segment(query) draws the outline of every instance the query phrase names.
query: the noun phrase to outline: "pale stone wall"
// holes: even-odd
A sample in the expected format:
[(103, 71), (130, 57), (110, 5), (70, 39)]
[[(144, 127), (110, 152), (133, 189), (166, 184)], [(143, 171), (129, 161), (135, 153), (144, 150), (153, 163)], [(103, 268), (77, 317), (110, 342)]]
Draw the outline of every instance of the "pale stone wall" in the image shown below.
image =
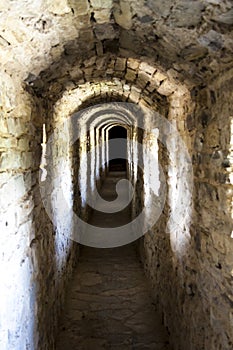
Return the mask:
[(231, 282), (232, 278), (233, 256), (232, 252), (233, 242), (231, 237), (232, 227), (232, 187), (229, 176), (231, 168), (229, 156), (231, 147), (232, 89), (232, 71), (213, 81), (209, 86), (198, 93), (197, 98), (198, 105), (196, 118), (198, 122), (194, 148), (196, 152), (195, 162), (196, 186), (195, 184), (194, 219), (196, 224), (193, 228), (195, 236), (195, 246), (199, 268), (197, 279), (201, 297), (204, 302), (205, 312), (210, 325), (205, 328), (205, 346), (213, 349), (217, 348), (230, 349), (233, 344), (232, 321), (232, 289)]
[(1, 233), (0, 238), (2, 251), (1, 256), (1, 285), (0, 289), (1, 299), (0, 334), (0, 345), (3, 350), (8, 349), (10, 345), (15, 348), (28, 347), (33, 344), (34, 332), (34, 308), (36, 297), (37, 287), (33, 278), (38, 270), (38, 262), (34, 252), (33, 242), (35, 241), (36, 229), (33, 218), (34, 206), (34, 197), (31, 191), (36, 182), (36, 176), (34, 170), (36, 166), (36, 160), (32, 155), (31, 145), (33, 141), (30, 120), (33, 107), (29, 97), (23, 92), (18, 81), (5, 74), (1, 83), (1, 142), (0, 176), (1, 226)]
[[(152, 281), (156, 296), (164, 312), (164, 320), (171, 333), (171, 338), (175, 349), (232, 349), (232, 291), (231, 284), (233, 263), (232, 258), (232, 215), (231, 210), (232, 190), (229, 177), (231, 166), (229, 158), (231, 133), (232, 97), (232, 91), (228, 88), (233, 80), (229, 71), (225, 76), (213, 81), (209, 87), (201, 89), (193, 89), (191, 95), (195, 105), (194, 109), (187, 114), (185, 123), (186, 135), (182, 132), (183, 137), (187, 144), (192, 160), (194, 175), (193, 202), (192, 210), (189, 214), (187, 225), (178, 228), (166, 225), (171, 214), (171, 209), (168, 202), (161, 217), (154, 229), (146, 235), (144, 241), (145, 251), (144, 261), (146, 269)], [(161, 147), (161, 159), (167, 172), (168, 181), (169, 185), (169, 157)], [(187, 234), (190, 238), (186, 240)]]
[[(1, 349), (39, 349), (52, 348), (54, 341), (54, 332), (56, 328), (66, 284), (71, 272), (71, 268), (76, 258), (75, 251), (69, 238), (71, 234), (71, 226), (68, 218), (64, 221), (60, 212), (59, 199), (59, 194), (55, 187), (59, 176), (63, 176), (59, 161), (59, 157), (64, 158), (62, 152), (66, 151), (65, 145), (60, 142), (57, 148), (60, 151), (56, 154), (54, 149), (53, 158), (54, 172), (51, 180), (51, 205), (53, 209), (53, 217), (58, 219), (51, 221), (42, 202), (39, 181), (41, 174), (39, 168), (41, 159), (42, 125), (45, 120), (40, 103), (37, 99), (33, 102), (30, 96), (17, 84), (17, 80), (12, 81), (10, 77), (5, 75), (1, 91), (1, 216), (1, 248), (3, 252), (1, 256)], [(68, 194), (72, 191), (71, 184), (65, 184)], [(63, 166), (63, 174), (67, 171)]]

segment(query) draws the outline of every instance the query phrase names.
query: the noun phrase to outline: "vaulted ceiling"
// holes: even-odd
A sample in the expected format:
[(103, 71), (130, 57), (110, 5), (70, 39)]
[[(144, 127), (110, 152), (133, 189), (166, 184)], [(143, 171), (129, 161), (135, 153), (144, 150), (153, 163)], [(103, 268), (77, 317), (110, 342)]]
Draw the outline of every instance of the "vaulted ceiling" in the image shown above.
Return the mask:
[[(76, 79), (80, 72), (79, 81), (97, 80), (91, 70), (93, 65), (101, 64), (101, 57), (108, 55), (118, 57), (133, 57), (152, 64), (156, 63), (183, 81), (193, 84), (200, 84), (204, 83), (232, 67), (233, 43), (233, 6), (231, 0), (126, 0), (57, 0), (53, 1), (45, 0), (32, 1), (26, 0), (2, 0), (0, 6), (0, 41), (1, 67), (4, 71), (29, 83), (37, 81), (40, 90), (46, 90), (51, 81), (73, 80), (67, 73), (76, 67)], [(89, 78), (82, 77), (81, 68), (89, 69)], [(42, 81), (37, 80), (39, 75)]]

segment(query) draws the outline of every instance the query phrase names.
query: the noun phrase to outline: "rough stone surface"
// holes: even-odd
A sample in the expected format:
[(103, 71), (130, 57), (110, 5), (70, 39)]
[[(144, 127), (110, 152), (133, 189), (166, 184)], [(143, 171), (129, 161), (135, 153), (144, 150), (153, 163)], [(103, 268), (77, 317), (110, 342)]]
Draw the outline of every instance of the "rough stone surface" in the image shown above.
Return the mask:
[[(98, 166), (104, 157), (96, 154), (94, 178), (90, 176), (92, 168), (80, 166), (85, 153), (108, 134), (101, 134), (103, 119), (93, 124), (94, 137), (86, 135), (85, 128), (91, 124), (88, 118), (78, 126), (83, 130), (81, 141), (72, 148), (67, 148), (68, 131), (63, 133), (63, 139), (57, 140), (53, 150), (54, 172), (51, 176), (51, 203), (55, 220), (53, 225), (46, 212), (41, 197), (38, 176), (47, 168), (41, 163), (44, 123), (47, 137), (75, 112), (91, 105), (112, 101), (132, 102), (168, 118), (180, 133), (191, 157), (194, 179), (192, 190), (192, 202), (187, 209), (190, 216), (182, 224), (171, 227), (169, 218), (181, 215), (173, 206), (178, 195), (185, 193), (186, 180), (183, 175), (185, 168), (176, 143), (170, 142), (168, 150), (162, 144), (166, 138), (159, 143), (158, 156), (167, 181), (167, 202), (159, 221), (141, 243), (145, 269), (151, 281), (154, 299), (161, 309), (164, 321), (169, 330), (171, 342), (176, 350), (232, 349), (232, 278), (233, 274), (232, 217), (232, 87), (233, 81), (232, 58), (233, 49), (232, 28), (232, 0), (118, 1), (105, 0), (77, 1), (5, 1), (0, 3), (0, 67), (1, 71), (0, 92), (0, 155), (1, 249), (0, 348), (4, 350), (32, 349), (41, 350), (53, 349), (55, 334), (66, 287), (77, 255), (76, 248), (70, 239), (72, 216), (64, 217), (56, 184), (63, 179), (68, 202), (82, 218), (88, 218), (88, 209), (81, 199), (91, 197), (91, 184), (96, 180), (99, 184), (106, 168)], [(131, 179), (136, 185), (136, 195), (131, 215), (136, 216), (143, 207), (146, 195), (145, 177), (134, 166), (131, 170)], [(137, 119), (131, 119), (130, 137), (151, 147), (151, 143), (137, 127)], [(110, 116), (108, 126), (125, 121), (119, 117)], [(134, 149), (131, 156), (135, 163), (139, 156)], [(153, 129), (154, 122), (142, 120)]]

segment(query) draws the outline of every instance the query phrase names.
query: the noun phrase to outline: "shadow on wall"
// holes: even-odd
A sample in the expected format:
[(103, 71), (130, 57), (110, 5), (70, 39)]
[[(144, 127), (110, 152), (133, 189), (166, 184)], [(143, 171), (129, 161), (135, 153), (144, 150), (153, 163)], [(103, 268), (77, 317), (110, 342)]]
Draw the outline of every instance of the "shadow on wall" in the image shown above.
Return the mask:
[[(171, 190), (168, 185), (165, 205), (161, 215), (154, 227), (141, 238), (139, 242), (139, 249), (146, 272), (151, 282), (156, 303), (159, 307), (163, 315), (163, 321), (169, 332), (174, 350), (187, 349), (204, 349), (204, 339), (202, 334), (209, 319), (204, 312), (199, 313), (197, 310), (203, 310), (203, 302), (200, 297), (196, 283), (196, 274), (199, 268), (194, 252), (192, 251), (191, 244), (183, 243), (179, 231), (183, 229), (189, 229), (183, 226), (177, 227), (176, 225), (172, 228), (170, 221), (171, 210), (169, 202), (169, 193)], [(168, 174), (169, 170), (169, 157), (167, 149), (159, 142), (159, 153), (167, 185), (169, 182)], [(190, 343), (190, 328), (191, 324), (190, 320), (194, 320), (196, 326), (193, 330), (196, 340), (195, 344)], [(171, 242), (179, 239), (179, 242)], [(173, 235), (177, 232), (177, 235)]]
[[(33, 304), (35, 321), (34, 340), (35, 349), (42, 349), (46, 346), (53, 348), (54, 344), (54, 340), (53, 335), (56, 328), (59, 306), (59, 283), (57, 273), (55, 243), (56, 230), (47, 213), (43, 204), (43, 199), (41, 196), (41, 184), (39, 181), (39, 176), (41, 176), (40, 164), (41, 154), (41, 143), (37, 143), (32, 151), (36, 160), (35, 169), (31, 174), (35, 184), (32, 189), (33, 203), (34, 201), (33, 219), (35, 232), (34, 237), (30, 244), (30, 248), (33, 270), (33, 282), (35, 285), (36, 294), (35, 299), (35, 304)], [(37, 124), (36, 131), (42, 136), (42, 123), (39, 127)], [(47, 199), (50, 198), (47, 194)]]
[[(40, 169), (41, 150), (41, 142), (43, 130), (43, 124), (38, 125), (38, 120), (35, 128), (37, 136), (34, 138), (39, 141), (33, 143), (34, 147), (32, 150), (33, 159), (36, 159), (35, 166), (31, 172), (32, 182), (34, 185), (32, 188), (32, 194), (34, 205), (33, 213), (34, 233), (34, 237), (31, 241), (30, 246), (30, 253), (33, 270), (33, 275), (32, 282), (34, 286), (35, 294), (35, 300), (33, 305), (35, 322), (34, 337), (34, 349), (54, 348), (54, 340), (56, 336), (58, 320), (63, 304), (66, 286), (72, 272), (72, 269), (77, 260), (78, 250), (77, 244), (70, 240), (66, 232), (72, 232), (72, 225), (65, 227), (60, 223), (59, 216), (59, 192), (56, 191), (56, 185), (57, 176), (56, 172), (57, 168), (56, 159), (57, 161), (56, 147), (47, 149), (47, 155), (50, 170), (47, 174), (46, 184), (50, 183), (43, 188), (43, 183), (40, 179), (42, 173)], [(52, 117), (50, 118), (47, 111), (46, 127), (53, 123)], [(34, 115), (37, 119), (41, 106), (39, 106)], [(53, 216), (52, 219), (49, 214), (50, 210)]]
[[(232, 229), (230, 187), (229, 173), (224, 164), (231, 148), (230, 115), (233, 115), (229, 84), (226, 79), (224, 83), (212, 89), (212, 94), (207, 88), (203, 91), (197, 91), (196, 97), (198, 106), (188, 131), (193, 141), (192, 157), (194, 176), (193, 205), (191, 209), (189, 227), (168, 227), (168, 219), (171, 213), (169, 202), (167, 202), (162, 214), (153, 230), (147, 233), (140, 243), (141, 251), (146, 271), (152, 282), (155, 297), (164, 314), (164, 323), (168, 327), (175, 350), (186, 349), (194, 350), (199, 349), (232, 349), (233, 344), (232, 323), (232, 292), (233, 242), (231, 236)], [(163, 149), (161, 157), (165, 170), (169, 163), (168, 156)], [(189, 243), (182, 248), (182, 240), (189, 229), (190, 239)], [(168, 169), (165, 173), (168, 182)], [(181, 244), (181, 250), (175, 249)], [(224, 162), (223, 154), (226, 158)]]

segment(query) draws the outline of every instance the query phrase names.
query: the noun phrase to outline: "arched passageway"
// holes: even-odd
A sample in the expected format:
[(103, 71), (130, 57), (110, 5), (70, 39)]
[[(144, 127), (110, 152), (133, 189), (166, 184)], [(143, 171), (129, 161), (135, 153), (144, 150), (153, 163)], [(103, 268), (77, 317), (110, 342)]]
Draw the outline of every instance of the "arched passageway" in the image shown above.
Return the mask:
[[(107, 230), (107, 237), (111, 235), (111, 230), (116, 228), (116, 239), (94, 241), (93, 236), (89, 236), (89, 243), (92, 247), (81, 245), (79, 261), (77, 268), (74, 272), (72, 281), (69, 286), (64, 311), (60, 319), (58, 336), (56, 342), (56, 350), (70, 349), (127, 349), (146, 348), (156, 350), (162, 349), (166, 350), (170, 349), (168, 332), (164, 324), (162, 314), (159, 308), (155, 306), (150, 285), (144, 273), (139, 253), (139, 243), (134, 237), (130, 239), (134, 201), (130, 197), (129, 184), (119, 185), (122, 180), (127, 181), (127, 177), (131, 175), (126, 173), (126, 160), (134, 158), (127, 151), (127, 144), (130, 145), (127, 135), (127, 128), (113, 125), (114, 126), (106, 126), (105, 143), (101, 141), (101, 145), (107, 149), (109, 163), (99, 162), (106, 166), (107, 171), (101, 171), (101, 182), (98, 188), (99, 194), (92, 205), (92, 211), (88, 214), (87, 224), (93, 226), (95, 233), (104, 234), (100, 230)], [(102, 158), (106, 151), (93, 152), (93, 156)], [(119, 227), (124, 227), (123, 237), (119, 238), (120, 233)], [(87, 226), (85, 236), (89, 234)], [(132, 146), (128, 151), (133, 153)], [(96, 197), (93, 192), (90, 197)], [(112, 122), (106, 119), (107, 124)], [(99, 135), (105, 136), (100, 131)], [(117, 139), (117, 143), (111, 141)], [(94, 164), (100, 164), (94, 160)], [(124, 158), (118, 157), (123, 154)]]
[[(233, 242), (232, 237), (232, 81), (233, 77), (232, 54), (232, 0), (163, 0), (82, 0), (32, 1), (6, 0), (0, 3), (0, 69), (0, 220), (1, 224), (0, 247), (0, 350), (55, 350), (61, 316), (70, 280), (77, 292), (78, 300), (70, 309), (81, 335), (79, 346), (107, 348), (112, 345), (128, 348), (153, 348), (160, 345), (154, 337), (162, 322), (169, 333), (169, 343), (174, 350), (233, 350), (232, 311)], [(123, 126), (127, 131), (127, 152), (126, 173), (109, 171), (110, 149), (111, 129)], [(151, 301), (148, 292), (152, 295), (154, 311), (162, 317), (145, 316)], [(89, 322), (96, 337), (90, 341), (88, 326), (81, 328)], [(140, 337), (141, 331), (148, 331), (148, 343)], [(141, 261), (149, 285), (145, 282), (139, 261)], [(104, 335), (97, 323), (106, 325)], [(161, 346), (167, 346), (164, 335)], [(123, 318), (127, 328), (118, 321)], [(120, 302), (122, 307), (117, 311)]]

